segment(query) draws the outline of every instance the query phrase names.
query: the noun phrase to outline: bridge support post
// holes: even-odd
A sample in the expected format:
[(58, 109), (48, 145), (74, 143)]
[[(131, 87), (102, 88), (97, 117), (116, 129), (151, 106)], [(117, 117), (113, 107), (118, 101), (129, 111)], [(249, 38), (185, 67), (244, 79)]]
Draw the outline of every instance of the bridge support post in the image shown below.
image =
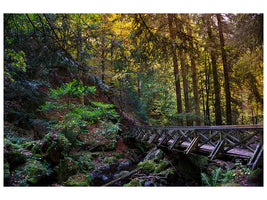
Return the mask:
[(218, 153), (224, 149), (225, 139), (223, 139), (219, 141), (218, 142), (217, 144), (211, 153), (208, 157), (211, 161), (212, 160), (217, 157)]
[(251, 169), (254, 170), (254, 169), (259, 163), (261, 156), (262, 158), (263, 152), (263, 145), (259, 144), (256, 148), (253, 154), (253, 155), (249, 161), (250, 162), (246, 165), (251, 166)]
[(188, 154), (192, 152), (197, 145), (199, 141), (199, 136), (196, 136), (192, 141), (185, 151), (185, 154)]
[(149, 139), (148, 143), (153, 143), (158, 140), (159, 136), (156, 130), (152, 130), (152, 135)]

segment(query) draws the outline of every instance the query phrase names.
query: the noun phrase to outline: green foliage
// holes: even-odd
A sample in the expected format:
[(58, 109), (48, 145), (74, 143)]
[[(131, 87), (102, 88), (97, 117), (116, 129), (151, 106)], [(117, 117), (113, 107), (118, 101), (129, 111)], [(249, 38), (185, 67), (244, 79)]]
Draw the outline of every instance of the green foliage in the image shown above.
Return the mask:
[[(90, 87), (84, 86), (79, 82), (74, 79), (72, 82), (64, 84), (56, 89), (51, 89), (50, 97), (54, 100), (52, 101), (48, 101), (45, 105), (41, 106), (41, 111), (48, 112), (56, 110), (60, 113), (66, 113), (62, 116), (54, 116), (54, 121), (51, 121), (51, 129), (54, 131), (58, 131), (64, 134), (68, 138), (74, 148), (82, 144), (78, 137), (82, 133), (86, 133), (88, 128), (95, 123), (100, 122), (101, 131), (97, 132), (98, 134), (103, 136), (107, 139), (111, 141), (116, 140), (116, 133), (120, 130), (119, 126), (119, 122), (115, 124), (107, 120), (117, 120), (119, 116), (117, 112), (114, 110), (114, 106), (110, 104), (105, 104), (101, 102), (89, 102), (89, 105), (84, 105), (80, 103), (76, 102), (71, 102), (70, 99), (81, 96), (85, 96), (89, 94), (94, 94), (95, 90), (95, 87)], [(67, 97), (68, 103), (59, 103), (65, 100), (65, 94)]]
[(24, 72), (26, 72), (26, 64), (25, 53), (22, 51), (17, 52), (13, 49), (5, 49), (4, 53), (5, 67), (4, 73), (5, 77), (12, 81), (14, 81), (14, 79), (12, 78), (15, 74), (15, 70), (12, 68), (15, 68)]
[(153, 162), (155, 161), (150, 160), (146, 160), (148, 161), (138, 163), (137, 167), (143, 167), (144, 172), (150, 174), (148, 173), (154, 172), (156, 165), (157, 164)]
[(50, 88), (51, 92), (50, 98), (57, 99), (61, 97), (63, 95), (68, 95), (68, 97), (77, 97), (81, 95), (86, 95), (89, 93), (94, 94), (96, 90), (96, 88), (94, 87), (84, 86), (79, 82), (75, 79), (72, 80), (74, 81), (67, 83), (63, 84), (62, 86), (55, 89), (51, 89)]
[(158, 173), (162, 171), (167, 167), (168, 164), (169, 163), (163, 160), (160, 160), (159, 164), (158, 165), (155, 169), (155, 172)]
[(28, 184), (33, 185), (35, 185), (45, 176), (51, 175), (52, 171), (47, 164), (44, 164), (37, 160), (31, 159), (29, 159), (24, 165), (18, 168), (14, 171), (14, 177), (16, 180), (16, 185), (23, 186), (27, 186)]
[(201, 173), (201, 176), (204, 184), (208, 186), (217, 186), (218, 184), (221, 173), (221, 168), (218, 168), (213, 170), (212, 171), (210, 175), (209, 177), (206, 173)]

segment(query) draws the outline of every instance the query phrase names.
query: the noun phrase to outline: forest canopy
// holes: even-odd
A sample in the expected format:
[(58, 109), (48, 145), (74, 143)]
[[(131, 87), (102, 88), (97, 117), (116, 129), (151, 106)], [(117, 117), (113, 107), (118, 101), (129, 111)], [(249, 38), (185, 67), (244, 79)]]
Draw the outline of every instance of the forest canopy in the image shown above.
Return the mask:
[[(45, 88), (55, 88), (69, 82), (76, 81), (83, 86), (95, 86), (108, 97), (108, 101), (116, 105), (116, 109), (121, 113), (126, 113), (138, 123), (163, 126), (176, 125), (184, 126), (201, 125), (246, 124), (263, 124), (263, 14), (252, 13), (248, 14), (131, 14), (50, 14), (4, 14), (4, 112), (5, 122), (26, 129), (33, 127), (35, 123), (40, 123), (40, 107), (45, 104), (47, 97)], [(80, 104), (86, 104), (86, 97), (80, 95)]]

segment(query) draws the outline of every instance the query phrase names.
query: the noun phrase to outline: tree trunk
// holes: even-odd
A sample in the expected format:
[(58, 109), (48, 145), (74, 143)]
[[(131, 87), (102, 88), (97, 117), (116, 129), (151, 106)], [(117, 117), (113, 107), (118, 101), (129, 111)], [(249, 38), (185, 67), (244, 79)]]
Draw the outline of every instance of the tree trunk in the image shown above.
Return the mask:
[[(222, 123), (221, 109), (220, 96), (220, 85), (218, 77), (217, 69), (217, 65), (216, 60), (217, 60), (216, 55), (216, 51), (215, 53), (214, 48), (211, 48), (210, 54), (211, 58), (212, 65), (213, 79), (214, 86), (215, 100), (215, 117), (216, 125), (221, 125)], [(210, 41), (214, 44), (214, 38), (212, 34), (210, 18), (210, 15), (206, 15), (207, 25), (207, 30)]]
[(206, 83), (205, 81), (206, 89), (206, 112), (205, 117), (206, 115), (205, 121), (205, 125), (209, 126), (211, 125), (210, 120), (209, 102), (209, 98), (210, 86), (209, 88), (210, 82), (210, 63), (209, 61), (207, 66), (207, 62), (206, 55), (205, 56), (205, 69)]
[(218, 22), (219, 35), (220, 41), (221, 51), (223, 64), (224, 74), (224, 78), (225, 84), (224, 84), (226, 103), (226, 121), (228, 125), (231, 125), (232, 123), (231, 106), (231, 99), (229, 79), (229, 67), (227, 61), (227, 56), (226, 54), (224, 40), (222, 26), (221, 16), (220, 14), (216, 14)]
[[(188, 115), (190, 112), (189, 100), (188, 95), (188, 86), (187, 73), (185, 61), (184, 54), (183, 50), (182, 49), (179, 53), (180, 57), (181, 67), (182, 76), (183, 80), (184, 99), (185, 105), (185, 111)], [(190, 118), (192, 117), (186, 116), (187, 127), (188, 126), (192, 126), (192, 120)]]
[[(196, 125), (199, 126), (201, 125), (200, 114), (200, 108), (199, 103), (200, 105), (199, 99), (198, 86), (198, 82), (197, 71), (195, 61), (194, 53), (192, 52), (194, 48), (193, 45), (193, 41), (191, 37), (192, 37), (192, 32), (190, 28), (188, 28), (188, 34), (190, 38), (191, 38), (189, 42), (190, 52), (189, 54), (191, 62), (191, 66), (193, 74), (192, 73), (193, 85), (194, 103), (195, 108), (195, 112), (197, 116), (196, 121)], [(188, 14), (188, 23), (190, 19)]]
[(102, 37), (102, 43), (101, 47), (102, 45), (101, 52), (101, 77), (103, 84), (105, 80), (105, 50), (104, 37)]
[[(181, 94), (180, 77), (179, 72), (177, 59), (176, 54), (176, 50), (175, 46), (172, 45), (172, 56), (173, 62), (174, 74), (175, 80), (176, 92), (177, 106), (177, 110), (178, 114), (181, 114), (182, 112), (182, 105)], [(169, 28), (170, 36), (173, 41), (175, 40), (174, 29), (172, 24), (173, 22), (173, 14), (168, 14), (168, 18)], [(178, 117), (178, 125), (183, 126), (183, 119), (180, 117)]]

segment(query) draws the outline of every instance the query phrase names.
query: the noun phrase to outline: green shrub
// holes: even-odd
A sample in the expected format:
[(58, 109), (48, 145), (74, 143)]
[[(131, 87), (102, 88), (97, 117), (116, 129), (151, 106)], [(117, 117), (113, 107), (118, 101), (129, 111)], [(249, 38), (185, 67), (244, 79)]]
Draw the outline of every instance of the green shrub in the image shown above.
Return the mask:
[[(119, 127), (119, 123), (112, 123), (107, 120), (114, 120), (119, 118), (119, 114), (113, 109), (114, 105), (109, 104), (105, 104), (101, 102), (96, 102), (90, 101), (88, 105), (84, 105), (80, 102), (74, 102), (74, 99), (78, 97), (83, 97), (89, 94), (94, 94), (96, 89), (93, 87), (84, 86), (79, 82), (74, 79), (72, 82), (64, 84), (56, 89), (51, 89), (51, 92), (49, 96), (51, 100), (46, 102), (46, 104), (42, 106), (40, 110), (44, 112), (56, 111), (64, 114), (59, 116), (55, 114), (53, 119), (50, 123), (51, 131), (54, 132), (59, 132), (64, 134), (70, 142), (72, 147), (76, 147), (82, 144), (82, 141), (80, 141), (78, 136), (82, 133), (87, 133), (88, 127), (95, 123), (101, 122), (100, 124), (101, 130), (97, 134), (104, 136), (107, 140), (112, 141), (116, 140), (117, 133), (120, 129)], [(108, 148), (113, 150), (114, 146), (112, 143), (111, 147), (109, 142), (105, 144), (109, 144)]]

